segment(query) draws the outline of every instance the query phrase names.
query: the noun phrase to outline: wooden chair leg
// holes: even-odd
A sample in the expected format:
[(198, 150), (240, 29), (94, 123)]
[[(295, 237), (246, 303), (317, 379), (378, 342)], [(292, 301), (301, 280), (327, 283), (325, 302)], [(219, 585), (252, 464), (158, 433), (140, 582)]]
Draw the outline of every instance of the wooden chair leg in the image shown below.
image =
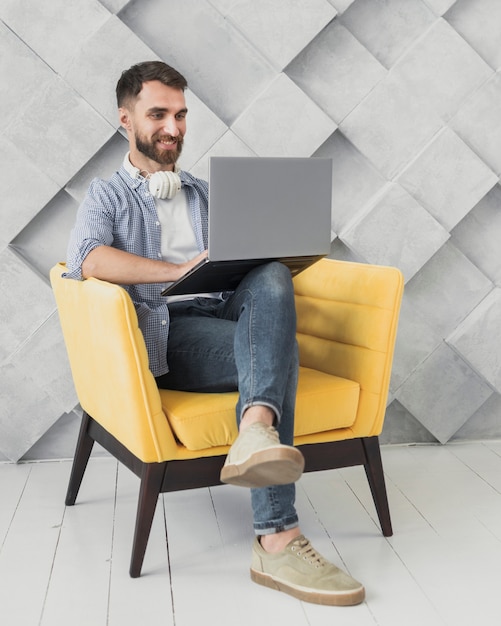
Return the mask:
[(68, 507), (74, 505), (76, 500), (92, 449), (95, 441), (88, 435), (88, 430), (91, 418), (84, 410), (83, 414), (72, 467), (65, 502)]
[(154, 514), (164, 478), (167, 463), (144, 463), (142, 471), (135, 530), (130, 568), (130, 577), (135, 578), (140, 576), (150, 532)]
[(362, 439), (366, 460), (364, 464), (365, 470), (384, 537), (392, 536), (393, 533), (388, 502), (378, 437), (367, 437)]

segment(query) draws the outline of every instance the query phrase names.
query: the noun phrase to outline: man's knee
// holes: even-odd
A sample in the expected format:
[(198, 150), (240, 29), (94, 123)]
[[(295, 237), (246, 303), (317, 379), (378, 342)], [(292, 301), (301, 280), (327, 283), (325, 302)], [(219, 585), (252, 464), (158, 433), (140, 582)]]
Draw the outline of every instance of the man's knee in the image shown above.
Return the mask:
[(285, 265), (277, 261), (264, 264), (255, 269), (255, 273), (254, 280), (256, 280), (261, 288), (267, 289), (271, 293), (275, 292), (278, 294), (291, 295), (293, 291), (292, 279), (290, 271)]

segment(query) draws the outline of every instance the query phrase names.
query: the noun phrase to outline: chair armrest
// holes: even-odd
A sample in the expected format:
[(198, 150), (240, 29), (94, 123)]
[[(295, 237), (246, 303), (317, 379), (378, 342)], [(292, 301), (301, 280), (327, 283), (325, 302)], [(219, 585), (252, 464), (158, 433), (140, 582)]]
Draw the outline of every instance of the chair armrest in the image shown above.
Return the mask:
[(297, 318), (297, 332), (301, 365), (358, 382), (361, 390), (360, 404), (357, 419), (359, 425), (362, 417), (371, 434), (379, 434), (384, 418), (404, 282), (402, 274), (397, 268), (323, 259), (294, 278)]
[(159, 462), (176, 456), (177, 445), (162, 408), (158, 388), (148, 366), (148, 358), (143, 336), (138, 326), (136, 311), (128, 294), (122, 287), (93, 278), (83, 281), (70, 280), (61, 276), (65, 269), (64, 264), (57, 264), (51, 271), (50, 276), (77, 395), (83, 409), (143, 462)]

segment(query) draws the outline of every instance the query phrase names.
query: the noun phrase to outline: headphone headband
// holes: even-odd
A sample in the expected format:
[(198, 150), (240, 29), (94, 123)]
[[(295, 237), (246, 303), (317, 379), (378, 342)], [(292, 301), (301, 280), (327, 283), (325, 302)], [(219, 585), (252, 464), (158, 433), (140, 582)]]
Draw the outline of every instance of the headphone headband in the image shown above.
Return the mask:
[(159, 171), (149, 176), (149, 192), (155, 197), (161, 199), (172, 199), (181, 189), (181, 180), (177, 172), (165, 171)]
[(150, 193), (155, 197), (161, 199), (172, 199), (181, 189), (181, 180), (178, 172), (180, 171), (177, 164), (174, 165), (174, 171), (161, 171), (151, 174), (145, 170), (141, 170), (130, 163), (130, 152), (128, 152), (124, 159), (124, 166), (134, 178), (139, 178), (143, 172), (148, 175), (144, 177), (148, 180)]

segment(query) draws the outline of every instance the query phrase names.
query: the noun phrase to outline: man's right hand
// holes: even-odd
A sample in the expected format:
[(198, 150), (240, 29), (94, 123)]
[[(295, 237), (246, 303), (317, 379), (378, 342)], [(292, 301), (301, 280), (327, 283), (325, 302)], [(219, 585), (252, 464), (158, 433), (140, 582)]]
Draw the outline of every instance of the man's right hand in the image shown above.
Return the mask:
[(183, 276), (204, 259), (207, 258), (208, 251), (206, 250), (201, 253), (189, 261), (178, 265), (172, 264), (168, 264), (179, 269), (180, 273), (178, 277), (174, 280), (177, 280)]

